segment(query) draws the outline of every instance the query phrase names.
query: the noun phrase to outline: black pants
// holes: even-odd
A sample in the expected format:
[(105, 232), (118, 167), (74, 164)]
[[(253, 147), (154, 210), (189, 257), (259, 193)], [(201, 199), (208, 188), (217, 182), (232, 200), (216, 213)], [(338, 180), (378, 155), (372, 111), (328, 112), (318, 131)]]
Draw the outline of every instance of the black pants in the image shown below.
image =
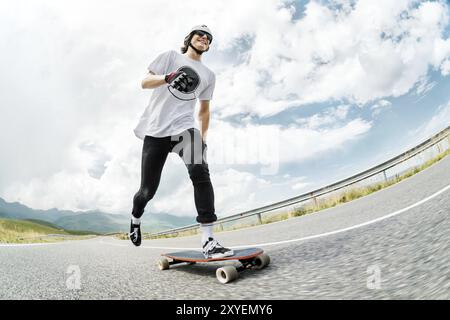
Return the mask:
[(192, 181), (194, 189), (194, 199), (198, 215), (196, 219), (198, 223), (210, 223), (218, 220), (215, 214), (214, 201), (214, 193), (210, 178), (208, 166), (206, 159), (206, 145), (202, 140), (199, 130), (192, 128), (184, 132), (179, 135), (159, 138), (157, 137), (145, 136), (142, 153), (141, 178), (141, 185), (139, 191), (134, 195), (132, 216), (139, 218), (143, 215), (146, 205), (154, 196), (159, 185), (162, 170), (169, 152), (175, 152), (182, 158), (188, 170), (189, 176)]

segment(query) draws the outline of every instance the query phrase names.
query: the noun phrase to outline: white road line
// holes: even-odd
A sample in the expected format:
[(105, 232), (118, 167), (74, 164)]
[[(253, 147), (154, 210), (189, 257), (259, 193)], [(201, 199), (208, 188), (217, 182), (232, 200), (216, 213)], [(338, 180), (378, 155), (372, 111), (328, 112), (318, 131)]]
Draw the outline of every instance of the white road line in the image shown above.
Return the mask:
[(90, 240), (92, 239), (88, 239), (86, 240), (71, 240), (55, 242), (43, 243), (0, 243), (0, 247), (25, 247), (42, 246), (55, 245), (59, 245), (73, 243), (79, 241), (85, 241)]
[[(253, 247), (264, 247), (297, 242), (313, 239), (324, 237), (348, 231), (369, 225), (395, 216), (405, 212), (409, 210), (419, 206), (428, 201), (438, 196), (446, 191), (450, 188), (450, 184), (445, 187), (437, 192), (428, 197), (421, 200), (409, 206), (386, 215), (366, 222), (349, 227), (329, 232), (306, 237), (288, 240), (273, 242), (235, 246), (229, 247), (233, 249)], [(197, 250), (200, 248), (174, 247), (146, 246), (144, 245), (139, 248), (152, 249), (179, 250)], [(125, 247), (132, 247), (132, 245), (118, 244), (113, 243), (105, 242), (101, 239), (100, 243), (111, 245)]]
[(63, 244), (63, 242), (56, 242), (54, 243), (29, 243), (11, 244), (0, 244), (0, 247), (22, 247), (39, 246), (43, 246), (52, 245)]

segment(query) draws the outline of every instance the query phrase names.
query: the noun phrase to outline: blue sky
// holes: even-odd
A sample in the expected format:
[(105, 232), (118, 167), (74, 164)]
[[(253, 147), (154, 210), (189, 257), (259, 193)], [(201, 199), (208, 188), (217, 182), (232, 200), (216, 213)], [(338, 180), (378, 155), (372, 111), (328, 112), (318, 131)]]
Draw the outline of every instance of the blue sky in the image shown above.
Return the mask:
[[(132, 132), (152, 93), (139, 87), (148, 65), (160, 52), (178, 49), (187, 30), (199, 23), (207, 23), (214, 35), (213, 45), (202, 61), (216, 73), (217, 84), (211, 106), (212, 115), (208, 139), (210, 169), (216, 196), (216, 208), (219, 215), (231, 214), (290, 197), (348, 176), (381, 162), (419, 143), (450, 124), (450, 39), (449, 6), (446, 1), (387, 0), (374, 2), (370, 0), (302, 1), (277, 0), (259, 1), (151, 1), (137, 0), (126, 6), (120, 0), (82, 1), (25, 0), (0, 3), (0, 48), (2, 52), (0, 85), (3, 91), (0, 97), (1, 125), (0, 148), (4, 151), (0, 163), (0, 197), (39, 209), (100, 210), (113, 213), (130, 213), (133, 196), (139, 186), (142, 142)], [(157, 195), (147, 207), (147, 212), (164, 212), (195, 217), (192, 187), (183, 164), (175, 157), (169, 157)], [(167, 27), (167, 21), (181, 14), (185, 18)]]

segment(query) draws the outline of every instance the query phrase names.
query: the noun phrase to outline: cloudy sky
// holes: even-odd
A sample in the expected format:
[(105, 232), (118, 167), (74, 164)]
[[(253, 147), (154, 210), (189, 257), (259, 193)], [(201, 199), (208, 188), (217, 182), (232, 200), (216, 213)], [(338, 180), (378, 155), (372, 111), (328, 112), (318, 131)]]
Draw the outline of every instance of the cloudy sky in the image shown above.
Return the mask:
[[(130, 213), (133, 196), (139, 188), (142, 141), (135, 137), (133, 131), (150, 98), (151, 90), (141, 90), (140, 84), (149, 63), (160, 53), (167, 50), (178, 50), (187, 31), (195, 24), (207, 24), (213, 32), (214, 42), (202, 61), (216, 73), (217, 83), (211, 106), (212, 116), (208, 138), (210, 172), (215, 189), (217, 214), (222, 216), (287, 198), (351, 175), (396, 155), (450, 125), (450, 10), (447, 1), (370, 0), (300, 1), (277, 0), (257, 1), (154, 1), (19, 0), (0, 2), (0, 67), (0, 196), (8, 201), (17, 201), (36, 209), (100, 210), (112, 213)], [(170, 155), (157, 193), (146, 210), (195, 217), (192, 186), (184, 166), (176, 155)]]

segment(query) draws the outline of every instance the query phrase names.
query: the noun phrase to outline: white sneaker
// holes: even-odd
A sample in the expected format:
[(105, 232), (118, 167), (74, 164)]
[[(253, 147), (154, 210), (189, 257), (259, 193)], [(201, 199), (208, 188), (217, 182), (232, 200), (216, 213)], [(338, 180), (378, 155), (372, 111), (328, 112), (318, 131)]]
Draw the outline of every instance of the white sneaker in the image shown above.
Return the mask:
[(231, 256), (235, 255), (234, 254), (233, 250), (224, 247), (219, 244), (216, 239), (210, 238), (209, 239), (203, 246), (203, 253), (205, 257), (205, 258), (210, 259), (221, 258)]

